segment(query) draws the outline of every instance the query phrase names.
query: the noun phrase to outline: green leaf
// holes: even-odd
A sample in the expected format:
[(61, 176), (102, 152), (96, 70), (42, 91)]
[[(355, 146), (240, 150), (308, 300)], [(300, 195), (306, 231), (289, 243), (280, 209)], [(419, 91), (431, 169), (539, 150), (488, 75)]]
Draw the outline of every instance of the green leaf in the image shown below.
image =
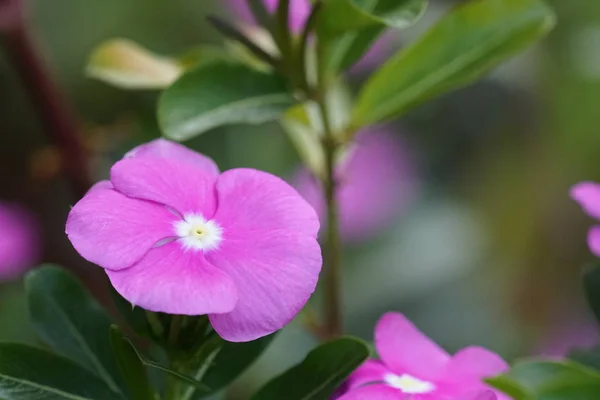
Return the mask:
[(88, 371), (67, 359), (50, 353), (46, 351), (21, 344), (14, 344), (2, 343), (0, 347), (0, 398), (7, 400), (31, 400), (35, 399), (44, 400), (109, 400), (124, 399), (121, 394), (113, 392), (104, 382)]
[(578, 363), (587, 367), (593, 368), (600, 371), (600, 346), (596, 346), (589, 349), (576, 348), (570, 351), (568, 358)]
[(109, 335), (109, 329), (112, 323), (105, 311), (81, 285), (75, 277), (64, 269), (54, 266), (44, 266), (29, 273), (25, 280), (29, 311), (32, 322), (39, 336), (54, 349), (84, 366), (106, 382), (110, 388), (116, 392), (122, 392), (124, 384), (117, 365), (112, 353)]
[(327, 400), (344, 379), (365, 361), (369, 355), (369, 349), (366, 343), (355, 338), (345, 337), (321, 345), (309, 353), (304, 361), (271, 381), (250, 398), (253, 400)]
[(163, 93), (160, 99), (158, 113), (160, 123), (167, 137), (177, 140), (186, 140), (206, 131), (224, 125), (242, 123), (256, 124), (275, 119), (284, 111), (295, 103), (294, 99), (287, 89), (285, 80), (275, 74), (256, 71), (245, 65), (225, 62), (215, 62), (201, 65), (185, 74)]
[(426, 33), (421, 39), (396, 55), (371, 77), (360, 93), (353, 115), (353, 125), (355, 129), (403, 114), (409, 109), (435, 96), (474, 81), (500, 62), (520, 51), (545, 34), (553, 27), (555, 20), (554, 13), (540, 0), (473, 0), (456, 8)]
[(206, 385), (190, 376), (178, 372), (155, 361), (151, 360), (140, 353), (140, 352), (133, 344), (129, 339), (125, 338), (125, 340), (129, 342), (131, 348), (141, 363), (146, 366), (159, 370), (178, 379), (182, 382), (194, 387), (207, 393), (210, 389)]
[(202, 381), (206, 386), (210, 388), (210, 393), (198, 393), (192, 398), (197, 399), (203, 398), (225, 387), (235, 379), (251, 365), (268, 348), (277, 333), (250, 342), (242, 343), (226, 342), (216, 356), (211, 365), (204, 374)]
[(583, 276), (583, 286), (587, 301), (596, 318), (596, 319), (600, 324), (600, 266), (596, 264), (586, 267)]
[(133, 41), (126, 39), (116, 38), (103, 43), (96, 48), (91, 55), (86, 68), (87, 75), (115, 86), (126, 89), (160, 89), (169, 86), (182, 72), (181, 66), (173, 59), (154, 54)]
[(404, 28), (412, 24), (422, 15), (427, 4), (427, 0), (329, 0), (323, 3), (323, 7), (319, 15), (318, 26), (320, 33), (327, 33), (331, 34), (364, 28), (376, 25), (381, 25), (399, 28)]
[(600, 392), (600, 373), (572, 362), (536, 361), (526, 361), (515, 365), (507, 374), (488, 379), (488, 383), (510, 395), (516, 400), (592, 400), (597, 399)]
[(150, 324), (146, 315), (147, 311), (139, 307), (136, 307), (123, 298), (118, 292), (111, 287), (110, 290), (111, 297), (115, 306), (119, 313), (136, 333), (141, 336), (155, 339), (155, 336), (152, 331)]
[[(319, 17), (319, 36), (321, 40), (322, 52), (321, 68), (325, 70), (328, 76), (334, 76), (338, 71), (348, 68), (361, 59), (387, 27), (402, 28), (408, 27), (418, 21), (425, 11), (427, 6), (427, 0), (334, 0), (325, 3)], [(340, 15), (348, 16), (341, 19)]]
[(146, 371), (137, 354), (131, 342), (127, 339), (116, 325), (110, 326), (110, 342), (118, 364), (128, 386), (131, 400), (148, 400), (152, 399), (153, 395)]

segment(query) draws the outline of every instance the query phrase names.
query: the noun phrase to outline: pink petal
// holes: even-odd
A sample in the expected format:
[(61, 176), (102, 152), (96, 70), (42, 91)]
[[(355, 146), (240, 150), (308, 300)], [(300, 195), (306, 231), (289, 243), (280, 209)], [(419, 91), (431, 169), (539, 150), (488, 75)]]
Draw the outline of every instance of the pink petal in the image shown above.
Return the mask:
[(186, 315), (200, 315), (204, 314), (229, 312), (235, 307), (237, 300), (237, 293), (233, 281), (223, 272), (216, 268), (208, 262), (201, 251), (184, 251), (178, 240), (165, 245), (151, 249), (140, 261), (131, 267), (120, 271), (107, 271), (110, 280), (115, 289), (126, 299), (134, 305), (150, 311)]
[(390, 312), (384, 315), (379, 321), (375, 330), (375, 344), (379, 355), (385, 365), (396, 374), (407, 373), (417, 378), (429, 381), (435, 381), (444, 370), (450, 358), (446, 352), (422, 333), (403, 314)]
[(498, 398), (496, 394), (493, 391), (489, 390), (490, 391), (479, 392), (473, 393), (463, 397), (462, 396), (460, 400), (497, 400)]
[(140, 259), (151, 248), (158, 242), (166, 238), (175, 236), (173, 224), (177, 218), (163, 206), (143, 200), (132, 199), (112, 189), (96, 189), (89, 192), (71, 209), (66, 224), (66, 232), (72, 244), (82, 257), (104, 268), (117, 270), (129, 267)]
[(498, 375), (508, 370), (509, 366), (500, 356), (484, 348), (472, 346), (461, 350), (454, 355), (446, 367), (445, 374), (446, 380), (456, 382), (460, 382), (464, 383), (470, 381), (474, 381), (481, 382), (485, 378)]
[(102, 180), (93, 185), (88, 191), (88, 194), (99, 189), (113, 189), (113, 187), (112, 183), (108, 180)]
[(216, 206), (216, 197), (214, 189), (216, 177), (192, 165), (170, 159), (143, 158), (127, 158), (116, 163), (111, 169), (111, 181), (118, 191), (130, 197), (153, 201), (169, 206), (183, 216), (187, 214), (201, 214), (205, 219), (210, 219), (214, 213)]
[(407, 400), (411, 398), (410, 395), (404, 394), (399, 390), (386, 385), (378, 384), (372, 384), (374, 385), (369, 385), (356, 389), (352, 390), (339, 398), (338, 400)]
[(570, 195), (572, 199), (578, 202), (583, 209), (588, 215), (597, 219), (600, 219), (600, 184), (592, 182), (582, 182), (573, 186), (570, 191)]
[(350, 390), (367, 384), (378, 383), (382, 383), (386, 374), (392, 372), (379, 361), (373, 360), (368, 360), (357, 369), (353, 372), (346, 382), (347, 388)]
[(595, 226), (589, 229), (588, 233), (587, 242), (591, 252), (600, 257), (600, 226)]
[[(298, 33), (303, 27), (311, 11), (311, 5), (310, 0), (290, 0), (290, 24), (292, 31)], [(245, 0), (230, 0), (226, 2), (229, 3), (231, 9), (245, 22), (250, 23), (254, 23), (250, 10), (249, 10)], [(263, 0), (269, 11), (274, 12), (279, 4), (279, 0)]]
[(303, 307), (315, 288), (322, 263), (321, 251), (316, 239), (319, 225), (316, 213), (298, 193), (281, 179), (263, 172), (249, 169), (235, 169), (223, 173), (217, 181), (218, 209), (213, 219), (223, 230), (223, 241), (218, 249), (205, 253), (209, 262), (228, 274), (236, 282), (239, 298), (237, 306), (231, 313), (209, 316), (213, 327), (224, 339), (236, 342), (253, 340), (276, 331), (290, 322)]
[(17, 204), (7, 203), (0, 202), (0, 281), (17, 279), (29, 268), (33, 266), (39, 259), (41, 254), (40, 235), (36, 219), (29, 211)]
[(136, 147), (127, 153), (123, 158), (164, 158), (182, 162), (192, 165), (202, 170), (215, 176), (219, 174), (219, 168), (213, 160), (178, 143), (160, 138)]

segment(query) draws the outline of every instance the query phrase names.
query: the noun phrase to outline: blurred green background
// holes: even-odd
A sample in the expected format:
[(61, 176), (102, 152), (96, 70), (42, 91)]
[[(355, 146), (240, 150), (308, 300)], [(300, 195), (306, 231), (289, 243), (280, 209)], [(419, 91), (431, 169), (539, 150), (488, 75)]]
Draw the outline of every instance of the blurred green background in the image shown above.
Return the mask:
[[(474, 343), (500, 352), (507, 359), (534, 354), (561, 354), (567, 346), (595, 343), (598, 333), (585, 307), (579, 281), (581, 266), (595, 259), (586, 248), (586, 232), (591, 222), (568, 196), (569, 187), (581, 180), (600, 180), (600, 2), (587, 0), (552, 0), (558, 16), (558, 26), (548, 38), (479, 83), (418, 108), (394, 125), (398, 135), (409, 145), (419, 181), (417, 199), (390, 228), (369, 241), (346, 248), (344, 294), (346, 332), (371, 340), (373, 326), (383, 312), (394, 310), (406, 313), (421, 329), (451, 351)], [(30, 0), (30, 24), (47, 67), (53, 73), (79, 124), (81, 137), (91, 155), (90, 164), (96, 181), (107, 176), (109, 166), (135, 144), (160, 136), (154, 116), (157, 92), (127, 92), (84, 77), (84, 65), (93, 47), (112, 37), (127, 37), (160, 54), (179, 54), (199, 43), (220, 43), (220, 37), (204, 22), (207, 11), (228, 15), (218, 0), (103, 0)], [(78, 200), (60, 171), (64, 163), (50, 144), (4, 46), (0, 49), (0, 199), (22, 202), (34, 211), (43, 229), (44, 261), (66, 265), (86, 279), (96, 293), (103, 294), (106, 283), (100, 269), (85, 262), (71, 247), (63, 231), (69, 207)], [(215, 159), (222, 169), (242, 166), (262, 169), (288, 178), (298, 165), (297, 154), (276, 123), (258, 127), (236, 126), (209, 132), (187, 144)], [(287, 327), (264, 357), (227, 396), (234, 399), (301, 358), (315, 343), (298, 322)], [(36, 341), (29, 325), (20, 281), (0, 285), (0, 340)], [(394, 43), (400, 49), (434, 21), (454, 2), (435, 0), (419, 25), (399, 34)], [(354, 74), (348, 78), (354, 87), (367, 76)], [(318, 310), (319, 296), (311, 302)]]

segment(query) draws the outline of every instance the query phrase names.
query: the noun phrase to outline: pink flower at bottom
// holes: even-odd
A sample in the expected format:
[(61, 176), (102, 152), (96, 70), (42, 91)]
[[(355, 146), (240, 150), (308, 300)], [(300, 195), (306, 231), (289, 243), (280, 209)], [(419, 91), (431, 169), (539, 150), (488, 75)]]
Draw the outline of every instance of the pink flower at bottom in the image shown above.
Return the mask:
[(30, 213), (23, 208), (14, 204), (0, 203), (0, 281), (16, 279), (27, 269), (31, 267), (37, 262), (40, 255), (40, 240), (35, 219)]
[[(385, 127), (376, 127), (360, 133), (357, 137), (354, 149), (345, 162), (337, 168), (338, 190), (336, 197), (340, 211), (340, 229), (343, 241), (356, 242), (368, 239), (390, 224), (408, 205), (414, 197), (416, 189), (415, 174), (410, 154), (393, 133)], [(321, 184), (307, 169), (303, 168), (293, 177), (293, 184), (315, 209), (323, 222), (326, 212), (325, 201)]]
[(375, 330), (375, 345), (381, 360), (368, 360), (351, 375), (346, 383), (346, 393), (339, 400), (475, 400), (509, 399), (504, 395), (493, 391), (483, 382), (484, 378), (500, 374), (508, 369), (506, 362), (496, 354), (479, 347), (468, 347), (451, 356), (428, 338), (400, 313), (387, 313), (379, 321)]
[[(570, 195), (572, 199), (578, 202), (583, 209), (585, 213), (595, 219), (600, 220), (600, 184), (592, 182), (582, 182), (573, 186), (570, 191)], [(600, 257), (600, 225), (596, 225), (589, 230), (587, 240), (589, 248), (595, 255)]]
[(291, 321), (302, 308), (315, 289), (322, 263), (320, 248), (316, 240), (319, 224), (315, 211), (291, 186), (273, 175), (250, 169), (234, 169), (221, 173), (211, 159), (175, 143), (159, 139), (132, 150), (111, 168), (110, 181), (102, 181), (92, 188), (72, 209), (67, 220), (66, 231), (75, 249), (86, 259), (104, 268), (114, 288), (133, 305), (152, 311), (174, 314), (197, 315), (208, 314), (213, 328), (225, 339), (231, 341), (249, 341), (276, 331)]

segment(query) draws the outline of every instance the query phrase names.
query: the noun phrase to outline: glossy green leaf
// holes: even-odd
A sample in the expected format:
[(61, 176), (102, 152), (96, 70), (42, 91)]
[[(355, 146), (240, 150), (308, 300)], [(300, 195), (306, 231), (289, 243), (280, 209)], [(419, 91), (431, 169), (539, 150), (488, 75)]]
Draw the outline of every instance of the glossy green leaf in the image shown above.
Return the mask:
[(201, 381), (210, 389), (210, 393), (206, 392), (204, 393), (200, 392), (196, 393), (193, 399), (198, 399), (203, 398), (225, 387), (235, 379), (253, 363), (257, 360), (262, 353), (266, 350), (276, 336), (276, 333), (253, 341), (244, 343), (225, 342), (220, 351), (218, 352), (211, 365), (206, 371)]
[(401, 115), (411, 108), (435, 96), (474, 81), (500, 62), (520, 51), (548, 32), (555, 23), (554, 13), (540, 0), (473, 0), (459, 6), (434, 26), (417, 42), (403, 50), (387, 62), (370, 79), (365, 85), (360, 94), (354, 111), (353, 126), (357, 128)]
[(596, 371), (572, 362), (534, 361), (528, 361), (517, 364), (507, 374), (488, 379), (488, 383), (510, 395), (516, 400), (592, 400), (597, 399), (600, 392), (600, 373)]
[(182, 72), (182, 68), (174, 59), (154, 54), (133, 41), (126, 39), (117, 38), (108, 41), (98, 46), (91, 55), (86, 68), (87, 75), (115, 86), (126, 89), (158, 89), (168, 87)]
[(285, 372), (268, 383), (253, 396), (250, 400), (327, 400), (344, 379), (365, 361), (369, 355), (368, 345), (362, 341), (354, 338), (344, 337), (321, 345), (309, 353), (305, 360), (298, 365)]
[(115, 359), (112, 354), (109, 336), (109, 329), (112, 322), (105, 311), (82, 286), (80, 282), (71, 274), (64, 269), (54, 266), (44, 266), (29, 273), (26, 278), (25, 283), (27, 294), (29, 311), (32, 322), (39, 336), (54, 349), (84, 366), (106, 382), (111, 389), (118, 392), (122, 391), (124, 384)]
[[(325, 2), (321, 13), (318, 27), (322, 45), (320, 66), (328, 76), (335, 76), (338, 71), (348, 68), (361, 59), (387, 27), (404, 28), (416, 22), (425, 12), (427, 5), (427, 0), (336, 0), (329, 2)], [(339, 15), (348, 15), (348, 18), (340, 18)]]
[(587, 301), (596, 318), (596, 320), (600, 323), (600, 265), (591, 265), (586, 268), (583, 275), (583, 286)]
[(278, 118), (280, 114), (295, 103), (294, 99), (287, 88), (285, 80), (271, 73), (256, 71), (245, 65), (225, 62), (216, 62), (202, 65), (186, 73), (162, 94), (159, 102), (158, 117), (166, 137), (177, 140), (185, 140), (211, 129), (224, 125), (239, 123), (257, 124)]
[(153, 395), (146, 371), (137, 354), (131, 342), (127, 339), (116, 325), (110, 326), (110, 342), (120, 370), (124, 377), (128, 387), (131, 400), (148, 400), (152, 399)]
[(21, 344), (12, 344), (2, 343), (0, 347), (0, 398), (7, 400), (114, 400), (125, 399), (122, 395), (114, 392), (101, 380), (84, 368), (65, 358), (50, 353), (46, 351)]
[(369, 26), (380, 25), (388, 26), (398, 28), (403, 28), (408, 26), (415, 22), (422, 14), (427, 4), (427, 0), (329, 0), (324, 3), (319, 15), (318, 26), (320, 33), (327, 33), (332, 34), (369, 27)]

